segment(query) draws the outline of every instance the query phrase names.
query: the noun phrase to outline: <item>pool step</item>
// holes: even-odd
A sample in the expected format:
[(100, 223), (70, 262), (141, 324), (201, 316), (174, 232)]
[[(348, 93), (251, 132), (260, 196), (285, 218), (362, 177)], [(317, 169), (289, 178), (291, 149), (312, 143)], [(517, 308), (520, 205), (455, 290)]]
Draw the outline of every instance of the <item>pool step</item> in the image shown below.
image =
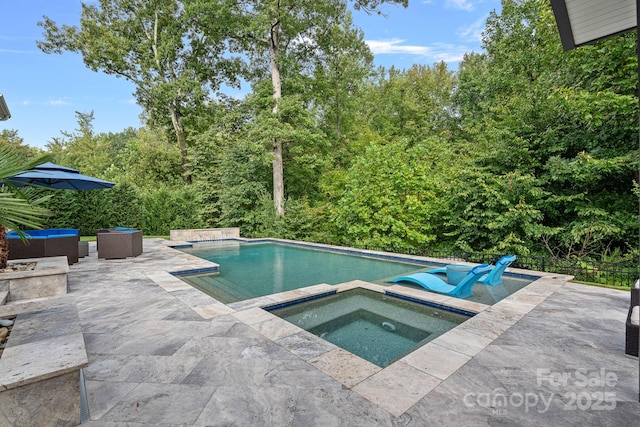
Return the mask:
[[(252, 298), (240, 289), (235, 284), (217, 274), (208, 280), (197, 276), (192, 276), (188, 282), (193, 286), (210, 295), (222, 301), (241, 301)], [(215, 284), (215, 285), (211, 283), (212, 280)]]

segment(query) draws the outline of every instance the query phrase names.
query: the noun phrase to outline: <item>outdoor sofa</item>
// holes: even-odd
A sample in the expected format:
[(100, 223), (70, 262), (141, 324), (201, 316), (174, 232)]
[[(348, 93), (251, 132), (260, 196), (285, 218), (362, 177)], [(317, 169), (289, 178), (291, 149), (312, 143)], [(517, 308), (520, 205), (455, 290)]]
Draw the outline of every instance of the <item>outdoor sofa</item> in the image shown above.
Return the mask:
[(631, 290), (631, 301), (626, 323), (626, 330), (625, 353), (630, 355), (637, 356), (639, 355), (639, 331), (640, 327), (639, 323), (640, 301), (640, 289), (639, 284), (637, 281), (636, 284)]
[(9, 260), (17, 259), (38, 258), (60, 256), (67, 256), (69, 266), (70, 265), (78, 262), (79, 254), (79, 230), (75, 229), (62, 229), (28, 230), (22, 231), (26, 238), (26, 242), (21, 239), (18, 233), (14, 231), (7, 233), (7, 237), (9, 244)]
[(98, 259), (118, 259), (130, 257), (135, 257), (141, 254), (143, 250), (143, 242), (142, 244), (143, 235), (141, 230), (122, 227), (97, 230), (97, 237), (96, 241), (98, 254)]

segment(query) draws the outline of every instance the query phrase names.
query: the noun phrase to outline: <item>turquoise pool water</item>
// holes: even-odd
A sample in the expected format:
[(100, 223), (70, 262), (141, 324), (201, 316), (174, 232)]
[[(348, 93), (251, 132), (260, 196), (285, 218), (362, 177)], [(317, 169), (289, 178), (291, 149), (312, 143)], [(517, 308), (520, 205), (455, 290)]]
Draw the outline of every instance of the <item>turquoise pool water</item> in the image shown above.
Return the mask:
[(220, 265), (220, 273), (185, 276), (179, 276), (185, 281), (222, 302), (229, 303), (322, 283), (336, 284), (358, 279), (373, 282), (382, 283), (396, 276), (423, 269), (426, 265), (399, 262), (320, 250), (311, 249), (290, 245), (271, 243), (249, 243), (225, 241), (208, 244), (202, 244), (180, 250), (216, 263)]
[(276, 309), (266, 308), (272, 313), (328, 341), (381, 367), (385, 367), (465, 321), (469, 316), (400, 299), (365, 289), (356, 289)]

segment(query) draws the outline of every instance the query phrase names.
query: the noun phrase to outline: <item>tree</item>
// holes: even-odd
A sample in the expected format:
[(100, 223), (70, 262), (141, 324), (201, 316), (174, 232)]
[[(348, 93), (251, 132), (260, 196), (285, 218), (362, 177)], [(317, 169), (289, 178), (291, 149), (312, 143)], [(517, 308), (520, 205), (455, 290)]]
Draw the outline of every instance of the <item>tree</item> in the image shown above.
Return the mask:
[(7, 184), (7, 179), (22, 171), (30, 169), (45, 162), (49, 159), (46, 155), (27, 162), (21, 160), (20, 155), (7, 147), (0, 147), (0, 179), (5, 185), (0, 188), (0, 269), (7, 268), (8, 252), (7, 228), (18, 230), (20, 226), (24, 226), (37, 229), (42, 228), (42, 222), (49, 212), (41, 205), (51, 196), (42, 196), (30, 189), (20, 190)]
[(432, 66), (414, 65), (409, 70), (399, 70), (393, 67), (389, 69), (380, 68), (374, 81), (367, 86), (362, 102), (362, 113), (365, 117), (368, 127), (386, 138), (399, 137), (408, 138), (412, 141), (419, 141), (426, 135), (450, 137), (456, 113), (452, 97), (457, 81), (455, 73), (449, 70), (443, 61)]
[[(234, 23), (232, 36), (235, 50), (246, 52), (251, 62), (255, 81), (260, 81), (266, 76), (270, 76), (271, 86), (271, 99), (270, 112), (274, 119), (281, 123), (286, 122), (286, 116), (280, 113), (283, 97), (297, 94), (288, 94), (283, 91), (285, 77), (292, 77), (297, 74), (311, 75), (314, 63), (320, 58), (325, 58), (330, 54), (333, 38), (327, 36), (335, 26), (343, 28), (342, 38), (346, 34), (350, 35), (352, 43), (363, 43), (357, 31), (349, 28), (351, 22), (347, 8), (347, 0), (308, 1), (286, 0), (250, 0), (248, 1), (230, 1), (233, 5), (227, 20)], [(276, 133), (271, 139), (274, 207), (278, 216), (284, 215), (285, 192), (284, 182), (283, 142)], [(354, 3), (354, 8), (371, 13), (384, 3), (407, 5), (409, 0), (362, 0)], [(224, 0), (200, 2), (198, 16), (206, 17), (225, 6), (228, 2)], [(210, 33), (217, 33), (220, 29), (208, 22), (205, 26)]]
[(68, 51), (81, 54), (88, 68), (127, 79), (136, 85), (135, 95), (139, 104), (143, 106), (152, 121), (163, 125), (170, 121), (181, 155), (183, 179), (186, 184), (191, 183), (191, 175), (188, 163), (186, 117), (209, 99), (211, 91), (217, 91), (223, 82), (232, 84), (236, 81), (237, 63), (233, 58), (225, 57), (226, 45), (220, 33), (211, 31), (206, 36), (194, 30), (197, 17), (187, 13), (183, 3), (171, 0), (100, 0), (99, 5), (88, 5), (83, 3), (79, 26), (59, 25), (48, 17), (38, 24), (44, 28), (44, 40), (38, 42), (38, 47), (46, 53), (61, 53)]
[[(359, 30), (352, 28), (351, 17), (346, 15), (342, 26), (334, 24), (322, 35), (329, 40), (321, 43), (325, 48), (325, 55), (316, 57), (314, 62), (313, 97), (314, 102), (318, 107), (318, 114), (320, 118), (320, 124), (330, 137), (339, 146), (333, 147), (339, 151), (332, 156), (338, 161), (343, 160), (340, 151), (347, 142), (351, 129), (357, 127), (358, 103), (367, 80), (373, 74), (373, 56), (364, 41), (364, 33)], [(357, 38), (358, 42), (354, 43)]]
[(363, 155), (355, 160), (346, 177), (345, 191), (333, 208), (333, 221), (344, 243), (387, 248), (404, 247), (420, 248), (437, 243), (442, 216), (447, 210), (450, 183), (454, 181), (455, 174), (451, 164), (452, 155), (445, 140), (435, 137), (427, 137), (417, 145), (406, 138), (380, 143), (372, 143)]
[(102, 146), (100, 138), (94, 132), (93, 128), (94, 112), (84, 113), (76, 111), (77, 122), (78, 128), (73, 132), (62, 131), (62, 137), (55, 138), (46, 145), (48, 152), (52, 155), (56, 162), (66, 166), (79, 169), (85, 174), (101, 177), (102, 172), (106, 170), (111, 163), (111, 154), (106, 147)]
[[(460, 66), (459, 81), (455, 96), (461, 125), (459, 149), (473, 153), (476, 176), (468, 175), (470, 188), (476, 188), (474, 206), (491, 206), (483, 216), (478, 209), (469, 211), (462, 202), (453, 216), (467, 221), (464, 227), (477, 236), (484, 235), (484, 243), (471, 238), (459, 240), (461, 246), (475, 240), (470, 249), (483, 246), (497, 238), (521, 247), (565, 257), (602, 256), (613, 249), (626, 249), (630, 242), (637, 241), (637, 200), (632, 192), (634, 175), (637, 170), (637, 119), (635, 34), (618, 37), (567, 53), (563, 52), (549, 2), (542, 0), (503, 0), (501, 14), (491, 13), (482, 36), (486, 54), (467, 55)], [(513, 237), (505, 227), (507, 216), (516, 221), (510, 226)]]
[(38, 148), (24, 145), (24, 139), (19, 136), (17, 130), (3, 129), (0, 133), (0, 146), (9, 148), (17, 155), (22, 163), (26, 161), (42, 155), (42, 151)]

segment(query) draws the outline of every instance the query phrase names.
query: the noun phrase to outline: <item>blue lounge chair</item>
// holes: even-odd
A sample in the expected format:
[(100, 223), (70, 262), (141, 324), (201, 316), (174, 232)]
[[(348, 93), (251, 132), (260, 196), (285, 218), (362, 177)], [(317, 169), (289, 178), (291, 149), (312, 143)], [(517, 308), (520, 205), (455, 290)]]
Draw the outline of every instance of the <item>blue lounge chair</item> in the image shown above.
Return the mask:
[(484, 277), (479, 280), (479, 284), (480, 283), (487, 285), (492, 286), (498, 285), (502, 283), (502, 275), (508, 266), (516, 260), (516, 255), (508, 255), (502, 257), (497, 261), (496, 265), (491, 272)]
[[(502, 283), (502, 275), (508, 266), (516, 260), (516, 255), (507, 255), (500, 258), (490, 273), (478, 280), (479, 283), (484, 284), (489, 286), (493, 286), (498, 285)], [(435, 274), (438, 273), (447, 273), (446, 267), (441, 267), (443, 268), (439, 268), (428, 270), (427, 273)]]
[(459, 284), (455, 286), (448, 284), (435, 275), (425, 272), (421, 272), (395, 278), (390, 281), (396, 283), (403, 281), (412, 282), (417, 284), (428, 290), (439, 293), (464, 299), (467, 298), (473, 294), (472, 289), (479, 279), (490, 271), (492, 267), (488, 264), (484, 264), (473, 267), (460, 282)]

